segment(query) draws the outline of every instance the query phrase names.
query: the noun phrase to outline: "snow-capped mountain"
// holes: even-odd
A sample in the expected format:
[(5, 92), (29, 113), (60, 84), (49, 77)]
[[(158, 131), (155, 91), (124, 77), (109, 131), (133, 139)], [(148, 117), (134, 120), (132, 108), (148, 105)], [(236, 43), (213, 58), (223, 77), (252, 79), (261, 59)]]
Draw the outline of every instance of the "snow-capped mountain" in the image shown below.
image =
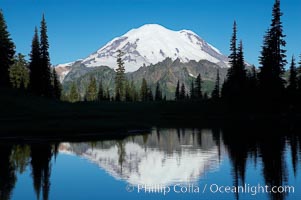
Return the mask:
[(136, 29), (131, 30), (123, 36), (114, 39), (96, 52), (84, 59), (82, 63), (89, 67), (92, 67), (104, 65), (112, 68), (116, 68), (116, 64), (117, 50), (121, 50), (125, 53), (124, 60), (127, 73), (128, 72), (132, 72), (138, 70), (141, 66), (146, 65), (155, 64), (164, 60), (168, 57), (174, 60), (179, 58), (181, 62), (188, 62), (191, 60), (207, 60), (214, 63), (224, 62), (225, 66), (227, 62), (227, 58), (223, 55), (215, 48), (201, 39), (198, 35), (193, 32), (188, 30), (174, 31), (167, 29), (162, 26), (155, 24), (148, 24)]
[(71, 70), (72, 65), (76, 62), (71, 62), (69, 63), (61, 64), (56, 66), (55, 68), (56, 72), (59, 76), (60, 83), (61, 81), (62, 83), (65, 77)]
[[(117, 67), (116, 63), (117, 51), (121, 49), (125, 54), (123, 58), (125, 65), (126, 72), (132, 72), (137, 71), (140, 67), (158, 63), (168, 58), (174, 60), (179, 59), (183, 64), (192, 60), (198, 61), (202, 60), (206, 60), (216, 64), (221, 67), (228, 67), (228, 58), (217, 49), (209, 44), (196, 34), (189, 30), (185, 30), (175, 31), (167, 29), (161, 25), (153, 24), (148, 24), (136, 29), (133, 29), (120, 37), (115, 38), (97, 51), (79, 62), (87, 67), (107, 66), (113, 69)], [(73, 62), (56, 66), (65, 73), (59, 73), (60, 77), (62, 78), (71, 70)]]

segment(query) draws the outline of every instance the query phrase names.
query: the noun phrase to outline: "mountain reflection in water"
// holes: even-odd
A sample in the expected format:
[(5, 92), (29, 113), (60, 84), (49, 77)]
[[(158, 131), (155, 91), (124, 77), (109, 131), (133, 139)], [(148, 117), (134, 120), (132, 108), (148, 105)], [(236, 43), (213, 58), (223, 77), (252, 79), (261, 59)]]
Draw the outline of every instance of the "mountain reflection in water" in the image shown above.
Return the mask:
[(133, 185), (143, 184), (152, 185), (156, 184), (165, 185), (170, 185), (176, 183), (189, 183), (197, 181), (207, 171), (218, 167), (219, 152), (218, 147), (214, 141), (211, 131), (205, 130), (201, 132), (197, 130), (169, 130), (154, 130), (151, 134), (147, 135), (131, 137), (121, 141), (105, 141), (96, 143), (92, 148), (91, 145), (83, 144), (62, 143), (59, 148), (60, 152), (72, 153), (85, 158), (96, 164), (105, 170), (116, 179), (122, 179)]
[[(257, 198), (262, 199), (301, 199), (297, 189), (301, 187), (300, 178), (300, 169), (301, 140), (298, 132), (279, 129), (226, 128), (220, 129), (162, 129), (154, 128), (151, 132), (143, 135), (130, 136), (124, 139), (110, 140), (101, 140), (73, 142), (63, 141), (57, 142), (45, 141), (41, 142), (33, 141), (26, 142), (0, 141), (0, 200), (14, 199), (15, 196), (22, 196), (23, 190), (14, 188), (25, 173), (28, 177), (25, 183), (31, 187), (36, 199), (53, 199), (53, 187), (59, 184), (52, 173), (54, 167), (60, 164), (61, 160), (56, 161), (57, 156), (68, 161), (66, 154), (76, 155), (76, 158), (84, 158), (86, 164), (97, 166), (106, 172), (106, 178), (113, 179), (117, 182), (123, 182), (134, 185), (141, 184), (153, 185), (151, 184), (171, 185), (177, 183), (189, 184), (193, 183), (197, 184), (204, 180), (209, 183), (229, 181), (234, 186), (242, 185), (253, 180), (259, 180), (262, 185), (276, 186), (291, 185), (295, 186), (296, 194), (270, 193)], [(72, 181), (74, 177), (86, 173), (85, 168), (77, 170), (73, 177), (66, 175), (64, 178), (71, 186), (76, 183)], [(65, 168), (58, 168), (63, 176), (72, 166), (65, 163)], [(229, 162), (229, 170), (223, 166)], [(233, 198), (239, 198), (239, 194), (233, 194)], [(65, 193), (71, 193), (75, 192), (66, 189)], [(203, 197), (211, 199), (212, 195)], [(130, 199), (138, 199), (134, 195)], [(98, 189), (95, 193), (102, 194)], [(255, 169), (256, 173), (249, 174)], [(94, 184), (90, 182), (84, 184)], [(243, 195), (241, 199), (246, 199)], [(194, 198), (187, 196), (188, 199)]]

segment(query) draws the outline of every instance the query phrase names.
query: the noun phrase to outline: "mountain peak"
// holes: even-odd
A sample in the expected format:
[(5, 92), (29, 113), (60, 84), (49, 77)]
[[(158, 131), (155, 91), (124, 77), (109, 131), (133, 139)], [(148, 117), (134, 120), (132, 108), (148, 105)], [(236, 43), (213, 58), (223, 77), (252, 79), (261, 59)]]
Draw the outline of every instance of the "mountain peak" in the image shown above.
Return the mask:
[(228, 58), (222, 54), (218, 49), (209, 44), (191, 30), (182, 30), (176, 31), (168, 29), (161, 25), (157, 24), (146, 24), (142, 26), (131, 30), (125, 34), (110, 41), (103, 47), (83, 60), (81, 63), (88, 67), (107, 66), (114, 69), (117, 67), (116, 62), (117, 55), (119, 50), (123, 51), (125, 54), (123, 58), (125, 65), (126, 72), (132, 72), (138, 70), (141, 66), (155, 64), (169, 58), (173, 60), (179, 59), (181, 62), (186, 63), (192, 60), (198, 61), (202, 60), (206, 60), (219, 65), (222, 67), (228, 67)]
[(185, 29), (177, 31), (168, 29), (165, 27), (159, 24), (145, 24), (137, 28), (135, 28), (129, 31), (127, 34), (130, 33), (140, 31), (146, 32), (148, 31), (153, 32), (157, 32), (157, 31), (161, 32), (162, 31), (175, 32), (186, 33), (194, 35), (198, 35), (197, 34), (190, 30)]
[(157, 24), (145, 24), (139, 27), (140, 28), (132, 29), (133, 30), (144, 30), (142, 31), (149, 30), (154, 30), (152, 31), (161, 30), (168, 30), (168, 29), (161, 25)]
[(158, 24), (146, 24), (142, 26), (131, 30), (122, 36), (116, 38), (97, 51), (96, 53), (90, 55), (88, 58), (84, 59), (83, 64), (89, 67), (94, 67), (104, 65), (108, 66), (112, 68), (117, 68), (116, 64), (117, 50), (122, 50), (125, 54), (124, 59), (126, 71), (130, 72), (138, 70), (141, 66), (146, 65), (155, 64), (169, 57), (173, 60), (178, 59), (182, 62), (189, 62), (190, 60), (194, 60), (198, 61), (203, 59), (215, 63), (221, 63), (223, 67), (227, 66), (227, 57), (223, 55), (214, 47), (206, 42), (200, 37), (192, 31), (188, 30), (172, 31)]

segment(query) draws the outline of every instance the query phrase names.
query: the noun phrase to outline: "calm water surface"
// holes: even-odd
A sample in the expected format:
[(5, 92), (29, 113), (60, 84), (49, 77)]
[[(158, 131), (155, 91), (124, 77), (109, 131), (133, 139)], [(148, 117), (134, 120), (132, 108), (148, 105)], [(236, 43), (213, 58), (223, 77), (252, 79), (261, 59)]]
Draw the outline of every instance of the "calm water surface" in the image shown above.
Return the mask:
[[(142, 135), (130, 136), (124, 139), (114, 140), (103, 140), (88, 142), (70, 142), (66, 141), (58, 142), (32, 141), (19, 143), (0, 141), (0, 200), (40, 199), (63, 200), (69, 199), (78, 200), (87, 199), (91, 200), (112, 199), (214, 199), (301, 199), (301, 159), (301, 139), (294, 133), (290, 133), (279, 130), (257, 130), (259, 131), (224, 129), (155, 129)], [(266, 187), (277, 186), (281, 192), (276, 193), (260, 190), (259, 186)], [(240, 188), (240, 192), (227, 191), (226, 186), (231, 189)], [(289, 185), (295, 188), (284, 188)]]

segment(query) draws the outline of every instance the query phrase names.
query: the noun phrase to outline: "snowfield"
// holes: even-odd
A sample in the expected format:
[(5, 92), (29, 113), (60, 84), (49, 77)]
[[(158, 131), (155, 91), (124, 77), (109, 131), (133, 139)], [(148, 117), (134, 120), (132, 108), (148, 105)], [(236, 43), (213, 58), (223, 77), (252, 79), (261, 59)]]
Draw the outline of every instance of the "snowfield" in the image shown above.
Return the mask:
[[(130, 30), (130, 31), (120, 37), (115, 38), (97, 51), (81, 61), (81, 63), (88, 67), (108, 66), (113, 69), (117, 69), (116, 60), (118, 50), (122, 50), (125, 54), (123, 58), (125, 65), (126, 72), (134, 72), (143, 66), (147, 66), (151, 64), (156, 64), (168, 58), (174, 60), (178, 59), (184, 63), (194, 60), (196, 61), (205, 60), (215, 63), (222, 67), (229, 67), (228, 58), (224, 55), (216, 48), (209, 44), (196, 34), (193, 31), (187, 30), (174, 31), (157, 24), (149, 24), (141, 26), (140, 28)], [(57, 67), (62, 68), (70, 67), (70, 63), (58, 65)], [(65, 76), (69, 69), (63, 75)]]

